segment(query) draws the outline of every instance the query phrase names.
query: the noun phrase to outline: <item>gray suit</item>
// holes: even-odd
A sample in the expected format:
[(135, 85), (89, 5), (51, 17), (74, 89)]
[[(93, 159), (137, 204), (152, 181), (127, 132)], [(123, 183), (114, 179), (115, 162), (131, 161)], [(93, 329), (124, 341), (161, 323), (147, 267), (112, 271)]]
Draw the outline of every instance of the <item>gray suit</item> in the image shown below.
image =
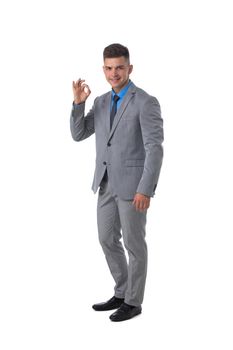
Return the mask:
[[(131, 84), (116, 114), (110, 131), (110, 119), (111, 91), (95, 99), (93, 107), (85, 117), (84, 115), (85, 103), (74, 107), (70, 117), (72, 138), (76, 141), (80, 141), (95, 133), (96, 139), (96, 165), (92, 188), (95, 193), (100, 186), (97, 211), (99, 238), (111, 272), (116, 283), (115, 290), (115, 296), (125, 298), (126, 303), (137, 306), (142, 303), (146, 276), (147, 254), (145, 238), (146, 211), (137, 213), (132, 204), (132, 200), (137, 192), (152, 197), (155, 191), (161, 169), (163, 154), (162, 144), (163, 140), (163, 122), (161, 116), (159, 103), (156, 98), (149, 95), (141, 89)], [(129, 256), (129, 263), (127, 263), (122, 245), (120, 241), (122, 229), (124, 244)], [(108, 181), (102, 180), (107, 169)]]

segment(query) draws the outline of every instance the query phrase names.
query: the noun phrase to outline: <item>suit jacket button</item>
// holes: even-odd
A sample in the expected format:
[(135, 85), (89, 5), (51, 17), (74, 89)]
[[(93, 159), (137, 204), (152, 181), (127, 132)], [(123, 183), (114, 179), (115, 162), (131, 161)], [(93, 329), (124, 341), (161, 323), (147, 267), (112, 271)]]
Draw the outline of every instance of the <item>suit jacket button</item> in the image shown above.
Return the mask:
[(108, 141), (107, 146), (110, 147), (111, 145), (110, 141), (109, 143)]
[(107, 164), (104, 160), (103, 164), (106, 165)]

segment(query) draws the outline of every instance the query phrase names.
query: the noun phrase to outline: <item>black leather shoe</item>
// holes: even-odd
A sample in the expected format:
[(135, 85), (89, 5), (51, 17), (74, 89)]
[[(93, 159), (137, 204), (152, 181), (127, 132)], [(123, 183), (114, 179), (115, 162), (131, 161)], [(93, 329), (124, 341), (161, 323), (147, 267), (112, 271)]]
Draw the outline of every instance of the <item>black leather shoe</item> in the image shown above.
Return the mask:
[(114, 296), (106, 302), (101, 303), (97, 304), (95, 304), (92, 306), (94, 310), (99, 311), (105, 311), (112, 310), (116, 309), (120, 307), (124, 301), (124, 299), (118, 298), (117, 298)]
[(132, 306), (125, 303), (122, 303), (122, 304), (117, 311), (113, 313), (110, 317), (110, 320), (115, 322), (127, 320), (132, 318), (138, 315), (142, 312), (142, 310), (141, 306), (135, 307), (137, 306)]

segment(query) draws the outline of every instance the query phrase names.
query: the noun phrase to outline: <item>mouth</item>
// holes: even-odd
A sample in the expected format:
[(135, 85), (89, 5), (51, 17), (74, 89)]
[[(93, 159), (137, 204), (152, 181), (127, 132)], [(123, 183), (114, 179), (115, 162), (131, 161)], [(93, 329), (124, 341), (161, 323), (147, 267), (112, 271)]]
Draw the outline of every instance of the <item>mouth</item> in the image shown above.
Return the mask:
[(114, 79), (110, 79), (110, 80), (112, 83), (116, 83), (119, 82), (120, 78), (112, 78)]

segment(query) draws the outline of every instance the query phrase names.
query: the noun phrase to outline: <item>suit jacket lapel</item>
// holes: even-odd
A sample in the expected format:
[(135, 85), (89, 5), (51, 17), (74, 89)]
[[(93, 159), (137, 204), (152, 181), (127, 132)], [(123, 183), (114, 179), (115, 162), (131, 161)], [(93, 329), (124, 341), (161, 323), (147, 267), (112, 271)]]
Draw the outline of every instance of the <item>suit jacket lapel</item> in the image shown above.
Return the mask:
[(103, 113), (102, 114), (102, 118), (104, 118), (104, 120), (106, 127), (107, 132), (109, 135), (110, 129), (110, 113), (111, 99), (112, 93), (110, 92), (106, 94), (102, 103), (102, 109)]
[[(122, 117), (125, 110), (130, 101), (133, 97), (136, 91), (135, 86), (136, 85), (132, 84), (132, 87), (130, 87), (123, 100), (114, 118), (114, 119), (113, 123), (112, 128), (109, 135), (109, 139), (111, 138), (119, 122)], [(110, 121), (109, 123), (109, 127), (108, 131), (110, 128)]]

